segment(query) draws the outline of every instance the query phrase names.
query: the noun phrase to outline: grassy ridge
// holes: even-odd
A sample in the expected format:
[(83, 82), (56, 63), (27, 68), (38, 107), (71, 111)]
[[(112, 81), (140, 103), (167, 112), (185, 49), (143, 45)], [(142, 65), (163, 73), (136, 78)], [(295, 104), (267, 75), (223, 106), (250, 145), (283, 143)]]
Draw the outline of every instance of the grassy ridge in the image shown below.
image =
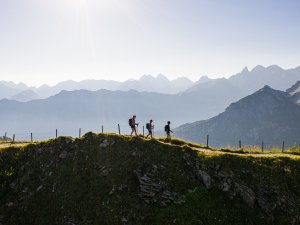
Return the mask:
[[(97, 134), (88, 133), (82, 139), (74, 139), (63, 137), (36, 144), (30, 144), (26, 146), (1, 149), (0, 158), (0, 223), (6, 224), (145, 224), (291, 224), (292, 220), (299, 224), (295, 217), (300, 211), (298, 195), (300, 197), (300, 160), (297, 156), (282, 155), (266, 157), (255, 157), (244, 154), (226, 154), (215, 151), (197, 151), (202, 146), (177, 140), (172, 145), (155, 140), (147, 140), (139, 138), (109, 134)], [(239, 195), (231, 196), (235, 190), (225, 192), (218, 187), (223, 181), (219, 181), (219, 173), (230, 170), (234, 175), (231, 180), (252, 189), (256, 194), (273, 188), (281, 193), (293, 193), (284, 199), (291, 204), (283, 204), (269, 212), (264, 209), (256, 202), (253, 207), (248, 206)], [(151, 181), (161, 186), (161, 190), (154, 196), (153, 201), (147, 202), (140, 197), (141, 185), (137, 173), (152, 176)], [(211, 176), (213, 185), (207, 189), (197, 174), (199, 168)], [(175, 199), (164, 207), (160, 204), (163, 200), (160, 196), (161, 192), (166, 192), (174, 193)], [(272, 202), (276, 194), (273, 189), (269, 191), (273, 195), (268, 201)], [(293, 208), (291, 212), (286, 211), (285, 207)]]

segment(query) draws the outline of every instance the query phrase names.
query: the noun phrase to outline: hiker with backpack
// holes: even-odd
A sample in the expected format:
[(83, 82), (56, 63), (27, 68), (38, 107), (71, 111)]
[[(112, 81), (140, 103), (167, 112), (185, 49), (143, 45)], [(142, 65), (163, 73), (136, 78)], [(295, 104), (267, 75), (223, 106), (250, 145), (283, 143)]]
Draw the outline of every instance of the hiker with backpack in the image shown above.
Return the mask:
[(148, 138), (150, 134), (151, 139), (153, 134), (152, 131), (154, 129), (154, 125), (152, 124), (153, 122), (152, 118), (149, 123), (146, 124), (146, 128), (148, 131), (148, 135), (145, 137)]
[(138, 125), (139, 124), (135, 122), (136, 116), (137, 115), (133, 115), (133, 117), (129, 119), (129, 126), (130, 126), (132, 130), (131, 133), (131, 137), (134, 132), (137, 137), (136, 125), (137, 127)]
[(171, 142), (171, 134), (169, 134), (174, 132), (170, 129), (170, 123), (172, 122), (168, 121), (167, 124), (166, 126), (165, 124), (165, 128), (166, 136), (167, 136), (165, 140), (165, 142)]

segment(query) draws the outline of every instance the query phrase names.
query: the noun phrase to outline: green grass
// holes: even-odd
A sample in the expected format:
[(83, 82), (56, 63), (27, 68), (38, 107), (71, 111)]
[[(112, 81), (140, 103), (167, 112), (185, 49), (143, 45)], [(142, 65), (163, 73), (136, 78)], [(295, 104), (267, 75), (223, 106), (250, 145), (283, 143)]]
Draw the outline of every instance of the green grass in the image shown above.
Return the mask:
[[(286, 220), (289, 215), (281, 210), (274, 212), (275, 223), (259, 207), (250, 208), (239, 198), (230, 199), (227, 195), (216, 188), (208, 189), (204, 188), (201, 181), (193, 172), (196, 168), (197, 163), (213, 177), (217, 170), (231, 170), (235, 175), (235, 181), (250, 187), (255, 191), (260, 187), (277, 187), (300, 197), (300, 158), (279, 153), (277, 157), (268, 157), (258, 154), (254, 157), (243, 152), (234, 152), (228, 149), (228, 152), (238, 154), (228, 154), (215, 150), (198, 151), (202, 146), (177, 139), (172, 139), (172, 144), (164, 143), (162, 139), (149, 139), (111, 134), (98, 134), (88, 133), (84, 137), (73, 139), (69, 137), (62, 137), (46, 141), (1, 149), (0, 154), (0, 223), (7, 224), (73, 224), (163, 224), (251, 224), (288, 224)], [(155, 167), (154, 178), (160, 180), (166, 190), (177, 193), (179, 197), (176, 202), (164, 207), (154, 203), (148, 204), (138, 197), (139, 182), (134, 172), (138, 170), (142, 173), (152, 172)], [(104, 149), (99, 146), (105, 139), (111, 144)], [(59, 156), (63, 151), (67, 152), (67, 157), (62, 160)], [(188, 165), (184, 159), (187, 154), (192, 163)], [(15, 188), (10, 187), (16, 182)], [(8, 207), (9, 202), (14, 204)], [(300, 151), (296, 148), (293, 152)], [(298, 205), (295, 210), (300, 210)]]
[(235, 200), (229, 200), (224, 194), (217, 190), (208, 190), (204, 188), (198, 188), (193, 192), (186, 195), (183, 200), (185, 202), (181, 204), (175, 204), (165, 209), (161, 210), (156, 219), (156, 224), (179, 224), (183, 225), (206, 224), (216, 225), (239, 224), (244, 224), (251, 225), (262, 224), (269, 225), (273, 224), (270, 220), (263, 218), (263, 214), (259, 210), (255, 209), (250, 209), (239, 201)]

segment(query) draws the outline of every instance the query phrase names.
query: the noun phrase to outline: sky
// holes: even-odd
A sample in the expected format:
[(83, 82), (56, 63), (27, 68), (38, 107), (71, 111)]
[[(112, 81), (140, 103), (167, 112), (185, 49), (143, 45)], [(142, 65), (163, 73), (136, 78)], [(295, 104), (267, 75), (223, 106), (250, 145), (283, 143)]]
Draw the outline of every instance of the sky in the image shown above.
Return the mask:
[(156, 0), (0, 0), (0, 80), (8, 80), (16, 82), (24, 82), (29, 85), (54, 84), (63, 80), (106, 79), (123, 81), (132, 78), (138, 78), (145, 74), (162, 74), (171, 79), (183, 76), (196, 80), (205, 75), (213, 78), (229, 76), (238, 73), (247, 65), (250, 69), (257, 65), (267, 66), (276, 64), (284, 68), (293, 68), (300, 65), (300, 0)]

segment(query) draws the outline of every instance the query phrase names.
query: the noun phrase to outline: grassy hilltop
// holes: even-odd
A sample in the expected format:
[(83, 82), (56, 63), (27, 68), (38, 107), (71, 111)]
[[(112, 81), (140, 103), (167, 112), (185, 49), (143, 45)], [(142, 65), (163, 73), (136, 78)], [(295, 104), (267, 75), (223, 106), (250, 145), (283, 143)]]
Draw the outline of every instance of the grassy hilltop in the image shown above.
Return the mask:
[(300, 224), (300, 157), (295, 155), (273, 154), (250, 154), (228, 153), (206, 149), (181, 141), (176, 141), (176, 145), (165, 144), (157, 140), (146, 140), (142, 138), (123, 136), (111, 134), (99, 134), (87, 133), (82, 139), (62, 137), (45, 142), (0, 149), (0, 225), (80, 224), (84, 225), (127, 224), (159, 225), (176, 224), (200, 224), (207, 225), (220, 224), (263, 225), (274, 224)]

